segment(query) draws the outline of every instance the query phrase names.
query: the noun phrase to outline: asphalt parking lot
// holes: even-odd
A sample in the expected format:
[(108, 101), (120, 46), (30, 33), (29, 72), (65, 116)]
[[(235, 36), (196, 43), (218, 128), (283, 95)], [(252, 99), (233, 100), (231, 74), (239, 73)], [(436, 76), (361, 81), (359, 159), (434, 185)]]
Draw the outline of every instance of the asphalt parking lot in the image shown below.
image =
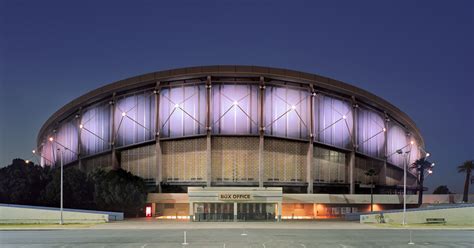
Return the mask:
[[(397, 229), (343, 230), (324, 230), (314, 229), (310, 230), (292, 229), (237, 229), (202, 229), (180, 230), (105, 230), (78, 229), (60, 230), (20, 230), (0, 231), (0, 242), (2, 248), (13, 247), (151, 247), (207, 247), (211, 248), (252, 247), (268, 248), (293, 247), (337, 247), (341, 248), (362, 247), (474, 247), (474, 231), (470, 230), (412, 230), (412, 240), (415, 244), (408, 244), (410, 240), (410, 230)], [(183, 245), (184, 241), (184, 231), (186, 231), (188, 245)]]

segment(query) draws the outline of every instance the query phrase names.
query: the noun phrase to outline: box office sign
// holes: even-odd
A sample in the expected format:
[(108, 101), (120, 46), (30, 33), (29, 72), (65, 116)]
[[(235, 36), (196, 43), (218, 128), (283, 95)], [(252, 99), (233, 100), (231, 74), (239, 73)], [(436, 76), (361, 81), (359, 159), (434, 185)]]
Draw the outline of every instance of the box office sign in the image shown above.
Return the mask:
[(219, 193), (218, 198), (219, 200), (226, 201), (244, 201), (253, 200), (253, 196), (251, 194), (245, 193)]

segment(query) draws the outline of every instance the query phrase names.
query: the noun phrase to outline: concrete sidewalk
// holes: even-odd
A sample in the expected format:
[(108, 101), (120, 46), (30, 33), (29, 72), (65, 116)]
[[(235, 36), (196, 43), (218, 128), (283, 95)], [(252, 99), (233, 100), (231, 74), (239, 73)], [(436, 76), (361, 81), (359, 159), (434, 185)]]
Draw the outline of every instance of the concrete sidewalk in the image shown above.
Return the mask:
[(263, 229), (377, 229), (377, 227), (373, 225), (364, 225), (357, 222), (327, 220), (317, 221), (293, 221), (271, 222), (199, 222), (179, 221), (165, 220), (143, 219), (130, 219), (125, 221), (96, 225), (91, 227), (91, 229), (177, 229), (181, 230), (188, 229)]
[(211, 229), (217, 230), (222, 229), (237, 229), (241, 230), (248, 229), (267, 229), (306, 230), (364, 230), (387, 229), (424, 229), (433, 230), (437, 229), (462, 230), (474, 230), (474, 226), (427, 225), (414, 225), (400, 226), (384, 224), (360, 224), (359, 222), (338, 220), (307, 220), (272, 222), (190, 222), (186, 220), (179, 221), (173, 220), (158, 220), (150, 218), (134, 218), (122, 221), (99, 224), (79, 225), (37, 225), (39, 226), (30, 225), (20, 226), (22, 225), (0, 226), (0, 230), (55, 230), (60, 229), (73, 230), (77, 229), (98, 230), (188, 230)]

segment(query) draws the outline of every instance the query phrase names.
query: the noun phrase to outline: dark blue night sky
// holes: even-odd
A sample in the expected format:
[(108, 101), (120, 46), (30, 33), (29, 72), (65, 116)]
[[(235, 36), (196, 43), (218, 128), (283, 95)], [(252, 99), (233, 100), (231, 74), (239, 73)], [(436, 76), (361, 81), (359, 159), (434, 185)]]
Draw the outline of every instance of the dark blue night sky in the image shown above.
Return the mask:
[(420, 128), (427, 147), (437, 164), (434, 174), (426, 181), (431, 190), (441, 184), (447, 184), (452, 191), (461, 192), (465, 175), (457, 173), (456, 166), (469, 159), (474, 159), (474, 61), (474, 1), (288, 1), (284, 4), (273, 1), (173, 1), (169, 3), (154, 1), (26, 1), (0, 0), (0, 166), (6, 166), (14, 158), (30, 158), (38, 130), (46, 119), (63, 105), (84, 93), (111, 82), (147, 72), (187, 66), (225, 64), (257, 65), (286, 68), (319, 74), (347, 82), (367, 90), (389, 101), (411, 116)]

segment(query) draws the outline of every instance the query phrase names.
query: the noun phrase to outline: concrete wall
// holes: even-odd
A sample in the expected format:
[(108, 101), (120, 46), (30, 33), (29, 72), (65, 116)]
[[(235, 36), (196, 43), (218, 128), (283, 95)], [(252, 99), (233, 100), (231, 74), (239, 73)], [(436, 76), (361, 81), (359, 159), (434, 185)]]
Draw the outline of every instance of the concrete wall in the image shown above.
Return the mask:
[[(430, 209), (429, 208), (423, 209), (412, 210), (406, 212), (406, 223), (411, 224), (418, 224), (427, 223), (426, 218), (445, 218), (446, 224), (457, 225), (470, 225), (474, 226), (474, 204), (470, 204), (467, 206), (438, 208)], [(403, 219), (403, 212), (399, 211), (394, 212), (383, 212), (378, 213), (374, 214), (370, 214), (360, 215), (360, 223), (396, 223), (401, 224)]]
[[(370, 204), (370, 195), (366, 194), (283, 194), (283, 203), (307, 203), (330, 204)], [(187, 193), (149, 193), (147, 201), (149, 203), (189, 203), (189, 198)], [(424, 204), (439, 204), (460, 203), (462, 200), (462, 195), (460, 194), (442, 195), (426, 194), (422, 196)], [(388, 195), (374, 194), (374, 204), (403, 204), (403, 195)], [(407, 195), (407, 204), (418, 204), (418, 195)], [(470, 202), (474, 202), (474, 195), (469, 196)]]
[[(60, 212), (58, 208), (16, 205), (0, 204), (0, 223), (59, 223), (60, 216)], [(94, 211), (70, 209), (64, 209), (63, 216), (64, 223), (102, 223), (117, 220), (123, 220), (123, 213)]]

